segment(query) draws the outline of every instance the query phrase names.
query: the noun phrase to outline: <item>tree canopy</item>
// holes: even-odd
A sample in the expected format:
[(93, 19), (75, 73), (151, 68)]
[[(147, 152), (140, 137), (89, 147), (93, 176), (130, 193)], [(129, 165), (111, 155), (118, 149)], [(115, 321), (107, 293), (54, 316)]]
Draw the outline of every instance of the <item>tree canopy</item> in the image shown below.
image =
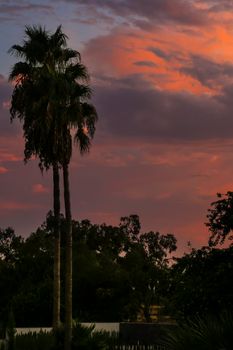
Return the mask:
[[(165, 302), (168, 290), (168, 267), (167, 254), (176, 250), (176, 238), (172, 235), (161, 235), (157, 231), (154, 235), (153, 244), (148, 252), (148, 241), (142, 237), (147, 233), (135, 232), (134, 222), (140, 224), (139, 217), (134, 214), (128, 217), (122, 218), (118, 226), (113, 226), (105, 224), (98, 225), (86, 220), (80, 222), (73, 220), (72, 224), (73, 228), (73, 316), (82, 321), (112, 321), (135, 320), (143, 304), (146, 314), (150, 305), (157, 302)], [(51, 317), (52, 285), (53, 273), (51, 265), (53, 258), (53, 244), (51, 238), (53, 234), (53, 216), (50, 211), (45, 222), (33, 233), (26, 239), (17, 236), (12, 229), (2, 230), (4, 238), (0, 241), (0, 251), (4, 251), (5, 255), (1, 254), (0, 263), (0, 281), (10, 280), (2, 290), (4, 303), (0, 303), (0, 316), (7, 312), (7, 308), (13, 307), (17, 326), (42, 325), (51, 325)], [(62, 259), (64, 259), (64, 247), (66, 231), (65, 219), (61, 216), (61, 233)], [(65, 272), (63, 268), (60, 276), (64, 280)], [(61, 300), (64, 306), (64, 293)], [(151, 238), (154, 232), (149, 232)], [(46, 292), (49, 296), (44, 298)], [(61, 312), (65, 313), (63, 306)], [(9, 268), (13, 273), (9, 274)], [(10, 256), (7, 261), (6, 256)]]
[(217, 196), (219, 199), (211, 204), (211, 207), (208, 211), (208, 216), (207, 214), (208, 222), (206, 224), (210, 231), (211, 235), (209, 239), (209, 243), (211, 246), (215, 246), (219, 244), (222, 245), (225, 241), (227, 237), (231, 241), (233, 238), (233, 192), (229, 191), (225, 194), (218, 193)]

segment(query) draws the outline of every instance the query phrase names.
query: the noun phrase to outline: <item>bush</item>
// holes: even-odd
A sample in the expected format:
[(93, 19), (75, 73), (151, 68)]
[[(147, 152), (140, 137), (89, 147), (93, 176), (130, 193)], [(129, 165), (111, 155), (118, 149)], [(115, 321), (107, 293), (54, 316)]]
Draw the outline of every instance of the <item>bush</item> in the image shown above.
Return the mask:
[[(72, 346), (72, 350), (107, 350), (111, 344), (115, 344), (118, 337), (116, 334), (111, 334), (105, 331), (95, 331), (95, 326), (85, 327), (78, 323), (74, 323), (73, 327)], [(47, 333), (42, 331), (38, 333), (32, 332), (25, 334), (20, 334), (15, 336), (14, 341), (14, 350), (64, 350), (64, 328), (60, 328), (60, 329), (54, 332)]]
[(168, 350), (213, 350), (232, 350), (233, 338), (233, 315), (229, 313), (225, 312), (218, 317), (210, 316), (203, 318), (196, 318), (185, 323), (176, 328), (171, 332), (169, 333), (164, 342), (164, 344)]
[(15, 324), (14, 315), (12, 310), (11, 309), (8, 317), (7, 332), (8, 340), (7, 349), (10, 350), (15, 350)]
[(51, 350), (54, 345), (54, 337), (52, 333), (48, 333), (41, 331), (38, 333), (32, 332), (25, 334), (20, 334), (15, 336), (15, 350)]
[(0, 350), (6, 350), (5, 342), (2, 341), (0, 344)]
[[(111, 334), (106, 331), (96, 331), (94, 325), (88, 326), (90, 327), (82, 326), (80, 323), (76, 322), (73, 324), (72, 341), (72, 350), (105, 350), (109, 349), (109, 346), (114, 342), (117, 337), (117, 334)], [(61, 328), (55, 332), (54, 336), (55, 340), (52, 350), (64, 350), (64, 330), (65, 329)]]

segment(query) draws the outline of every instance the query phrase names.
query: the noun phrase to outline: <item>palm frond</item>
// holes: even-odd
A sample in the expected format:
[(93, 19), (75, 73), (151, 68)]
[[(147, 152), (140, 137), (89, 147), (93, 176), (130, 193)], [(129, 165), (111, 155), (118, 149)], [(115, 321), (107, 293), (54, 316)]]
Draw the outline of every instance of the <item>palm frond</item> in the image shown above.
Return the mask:
[(65, 48), (63, 51), (63, 55), (62, 58), (65, 62), (69, 62), (70, 60), (77, 59), (79, 61), (81, 60), (81, 56), (79, 52), (75, 50), (69, 48)]
[(54, 34), (50, 36), (50, 44), (53, 48), (56, 47), (66, 47), (67, 45), (67, 40), (68, 38), (66, 34), (62, 32), (62, 27), (63, 26), (59, 25), (56, 30)]
[(85, 101), (91, 98), (92, 91), (90, 87), (88, 85), (78, 84), (75, 82), (72, 87), (72, 89), (71, 93), (73, 98), (78, 98), (80, 102)]
[(24, 51), (24, 47), (20, 45), (13, 45), (8, 51), (8, 53), (17, 57), (24, 57), (25, 53)]
[(94, 106), (91, 104), (87, 103), (83, 103), (82, 106), (82, 114), (85, 121), (86, 127), (87, 127), (87, 131), (90, 137), (93, 138), (95, 133), (96, 128), (95, 126), (98, 119), (98, 115), (96, 110)]
[(35, 25), (29, 26), (31, 25), (26, 25), (25, 28), (25, 34), (26, 38), (24, 42), (27, 43), (29, 38), (30, 40), (28, 41), (37, 41), (44, 40), (44, 38), (49, 36), (49, 32), (47, 31), (46, 31), (45, 27), (43, 27), (40, 25)]
[(13, 81), (18, 79), (20, 77), (18, 76), (24, 77), (24, 78), (29, 76), (31, 72), (31, 68), (29, 64), (25, 62), (17, 62), (13, 67), (11, 71), (8, 79), (10, 80), (8, 81)]
[(167, 337), (164, 341), (164, 344), (168, 350), (213, 350), (220, 350), (218, 349), (230, 350), (232, 349), (233, 339), (233, 315), (228, 312), (224, 312), (218, 317), (209, 315), (203, 318), (197, 317), (184, 323), (180, 326), (176, 327), (168, 333)]
[(79, 63), (73, 64), (69, 64), (66, 68), (65, 73), (69, 79), (77, 81), (83, 81), (88, 82), (89, 80), (89, 75), (86, 67), (82, 64), (78, 62)]
[(77, 130), (74, 138), (75, 144), (76, 142), (79, 148), (80, 152), (82, 155), (89, 152), (91, 144), (90, 139), (82, 126), (80, 126)]

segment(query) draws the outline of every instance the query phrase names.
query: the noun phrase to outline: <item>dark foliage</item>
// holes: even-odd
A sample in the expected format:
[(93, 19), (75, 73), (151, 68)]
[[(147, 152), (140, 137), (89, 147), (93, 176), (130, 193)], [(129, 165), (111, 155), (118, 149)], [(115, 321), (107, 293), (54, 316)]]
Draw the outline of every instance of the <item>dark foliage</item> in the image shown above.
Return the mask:
[(212, 209), (208, 209), (208, 216), (207, 214), (208, 222), (206, 224), (210, 231), (211, 235), (209, 239), (209, 246), (215, 246), (219, 244), (222, 245), (225, 241), (227, 237), (231, 241), (233, 238), (233, 232), (232, 234), (233, 228), (233, 192), (229, 191), (225, 194), (218, 193), (217, 196), (220, 199), (210, 204)]
[(233, 308), (233, 247), (225, 249), (216, 249), (207, 247), (197, 250), (193, 249), (190, 254), (186, 254), (182, 257), (178, 259), (171, 269), (170, 300), (173, 305), (173, 310), (169, 311), (176, 314), (176, 318), (182, 322), (186, 318), (192, 317), (196, 315), (202, 316), (206, 314), (218, 315), (223, 309)]
[(221, 350), (231, 350), (233, 342), (233, 316), (228, 312), (224, 312), (220, 315), (216, 316), (207, 316), (203, 318), (197, 317), (183, 324), (179, 327), (173, 329), (167, 337), (164, 343), (167, 350)]
[[(73, 221), (73, 317), (85, 322), (135, 320), (143, 304), (143, 312), (148, 316), (148, 309), (152, 303), (165, 303), (168, 294), (169, 280), (167, 255), (176, 248), (174, 235), (162, 235), (152, 232), (139, 235), (140, 223), (137, 215), (122, 219), (120, 226), (100, 225), (93, 225), (87, 219), (80, 222)], [(10, 307), (14, 310), (15, 321), (17, 326), (51, 326), (52, 302), (53, 267), (53, 231), (54, 219), (50, 212), (45, 223), (26, 239), (16, 236), (12, 229), (2, 230), (3, 234), (0, 240), (0, 286), (1, 290), (0, 309), (0, 316), (2, 320), (6, 320)], [(61, 215), (61, 259), (64, 260), (64, 249), (66, 228), (64, 219)], [(62, 316), (64, 320), (64, 293), (62, 293)], [(64, 287), (64, 268), (61, 272), (61, 282)], [(134, 227), (137, 222), (137, 229)]]

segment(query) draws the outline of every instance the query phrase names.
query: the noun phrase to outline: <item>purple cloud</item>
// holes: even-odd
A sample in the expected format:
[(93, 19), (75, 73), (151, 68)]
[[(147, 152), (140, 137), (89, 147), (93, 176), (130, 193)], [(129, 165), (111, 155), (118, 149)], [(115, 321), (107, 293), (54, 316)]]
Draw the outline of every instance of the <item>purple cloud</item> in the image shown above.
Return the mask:
[[(100, 9), (105, 9), (113, 14), (113, 15), (127, 18), (140, 27), (145, 27), (147, 21), (154, 25), (161, 23), (166, 23), (168, 22), (181, 24), (190, 26), (197, 25), (206, 25), (206, 19), (205, 12), (197, 8), (190, 2), (183, 0), (176, 0), (172, 1), (168, 0), (147, 0), (143, 1), (139, 0), (124, 0), (118, 1), (112, 0), (108, 1), (102, 0), (80, 0), (78, 5), (94, 6)], [(76, 0), (67, 0), (75, 4), (77, 4)]]
[(12, 125), (10, 122), (10, 114), (9, 112), (11, 95), (12, 91), (12, 87), (6, 80), (3, 75), (0, 74), (0, 122), (1, 126), (0, 131), (0, 136), (4, 136), (15, 135), (19, 133), (19, 129), (18, 124), (17, 122)]
[(154, 62), (150, 61), (146, 61), (146, 60), (144, 61), (138, 61), (134, 62), (134, 65), (138, 66), (147, 67), (155, 67), (157, 66)]
[(190, 58), (190, 62), (183, 65), (183, 66), (180, 70), (181, 72), (191, 76), (196, 79), (202, 84), (209, 87), (215, 87), (217, 83), (226, 84), (226, 79), (230, 78), (231, 80), (233, 77), (233, 64), (225, 63), (217, 63), (211, 60), (198, 55), (192, 55)]
[(133, 137), (148, 140), (160, 140), (175, 141), (220, 138), (231, 138), (233, 126), (232, 109), (232, 98), (229, 97), (232, 90), (226, 89), (223, 95), (215, 97), (204, 95), (198, 96), (190, 93), (162, 91), (157, 90), (139, 76), (133, 76), (126, 79), (117, 80), (109, 86), (99, 86), (95, 90), (95, 96), (94, 101), (102, 120), (101, 124), (105, 130), (105, 132), (117, 137)]
[(201, 4), (203, 4), (204, 3), (209, 6), (209, 12), (216, 12), (216, 13), (224, 11), (231, 11), (233, 8), (233, 4), (231, 0), (220, 0), (222, 1), (216, 0), (204, 0), (206, 1), (200, 0), (194, 0), (194, 4), (195, 2)]
[(15, 1), (11, 2), (3, 0), (0, 5), (0, 11), (1, 15), (13, 15), (15, 16), (20, 14), (24, 14), (29, 11), (43, 11), (47, 13), (51, 12), (53, 8), (49, 5), (38, 4), (34, 4), (30, 1), (24, 2)]

